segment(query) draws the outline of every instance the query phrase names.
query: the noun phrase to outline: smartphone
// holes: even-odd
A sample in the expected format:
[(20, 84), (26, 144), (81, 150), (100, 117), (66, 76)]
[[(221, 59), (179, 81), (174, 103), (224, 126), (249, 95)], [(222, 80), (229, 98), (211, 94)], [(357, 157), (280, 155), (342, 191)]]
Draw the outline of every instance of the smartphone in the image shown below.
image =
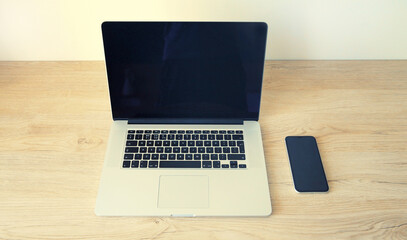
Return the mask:
[(291, 170), (296, 191), (301, 192), (327, 192), (329, 188), (324, 170), (318, 148), (316, 140), (313, 136), (287, 136), (285, 139)]

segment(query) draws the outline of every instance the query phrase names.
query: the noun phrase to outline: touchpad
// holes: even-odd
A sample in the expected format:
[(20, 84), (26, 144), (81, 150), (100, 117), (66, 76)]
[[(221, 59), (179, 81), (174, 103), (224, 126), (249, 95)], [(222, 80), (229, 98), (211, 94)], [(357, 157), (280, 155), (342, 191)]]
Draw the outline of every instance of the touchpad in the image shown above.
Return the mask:
[(208, 183), (208, 176), (160, 176), (159, 192), (158, 199), (158, 208), (208, 208), (208, 192), (209, 188)]

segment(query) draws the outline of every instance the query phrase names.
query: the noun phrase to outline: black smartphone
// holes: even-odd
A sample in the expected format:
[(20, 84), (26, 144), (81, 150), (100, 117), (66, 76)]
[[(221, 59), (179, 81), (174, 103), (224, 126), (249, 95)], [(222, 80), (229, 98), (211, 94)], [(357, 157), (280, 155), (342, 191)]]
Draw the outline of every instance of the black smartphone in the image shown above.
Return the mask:
[(313, 136), (287, 136), (285, 139), (294, 183), (295, 189), (299, 192), (327, 192), (329, 188), (324, 170), (318, 148), (316, 140)]

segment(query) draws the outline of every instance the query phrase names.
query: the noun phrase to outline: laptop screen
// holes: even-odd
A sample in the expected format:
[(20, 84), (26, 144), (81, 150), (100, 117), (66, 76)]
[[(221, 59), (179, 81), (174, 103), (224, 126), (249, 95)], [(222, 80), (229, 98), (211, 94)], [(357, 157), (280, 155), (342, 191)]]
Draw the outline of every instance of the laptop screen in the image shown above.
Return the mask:
[(258, 120), (259, 113), (267, 31), (267, 25), (263, 23), (209, 22), (103, 22), (102, 29), (112, 111), (114, 120), (143, 118), (164, 119), (229, 119)]

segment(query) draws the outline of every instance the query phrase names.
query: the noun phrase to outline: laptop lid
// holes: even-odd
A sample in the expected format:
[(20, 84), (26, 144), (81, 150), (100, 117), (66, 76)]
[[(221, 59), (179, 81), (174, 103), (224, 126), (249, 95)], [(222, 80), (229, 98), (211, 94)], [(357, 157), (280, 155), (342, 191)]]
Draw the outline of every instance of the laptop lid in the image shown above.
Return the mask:
[(102, 30), (113, 120), (119, 120), (158, 122), (162, 120), (185, 123), (204, 122), (216, 123), (237, 120), (258, 120), (260, 105), (262, 80), (266, 43), (267, 27), (266, 23), (240, 22), (103, 22)]

